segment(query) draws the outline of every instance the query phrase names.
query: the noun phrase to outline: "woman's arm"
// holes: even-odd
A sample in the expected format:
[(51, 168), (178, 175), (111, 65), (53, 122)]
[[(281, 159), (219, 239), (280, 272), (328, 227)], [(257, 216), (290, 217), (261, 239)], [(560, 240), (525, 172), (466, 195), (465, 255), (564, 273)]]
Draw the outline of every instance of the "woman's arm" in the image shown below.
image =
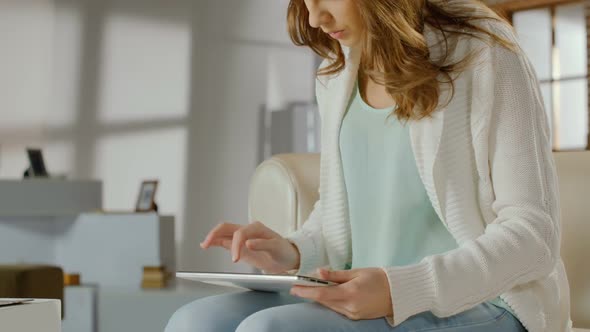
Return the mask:
[(488, 121), (489, 129), (480, 133), (474, 139), (475, 154), (489, 155), (490, 176), (495, 197), (492, 207), (496, 218), (479, 238), (461, 244), (460, 248), (440, 255), (430, 256), (413, 266), (384, 268), (389, 280), (395, 319), (389, 322), (398, 325), (412, 315), (425, 311), (431, 311), (438, 316), (443, 317), (454, 315), (485, 301), (492, 299), (518, 285), (543, 278), (551, 272), (559, 258), (560, 231), (558, 198), (555, 165), (553, 161), (546, 115), (540, 95), (538, 83), (526, 57), (495, 45), (486, 49), (481, 55), (482, 64), (476, 71), (474, 78), (474, 99), (478, 94), (477, 89), (488, 89), (480, 93), (490, 97), (475, 101), (487, 109), (481, 121)]

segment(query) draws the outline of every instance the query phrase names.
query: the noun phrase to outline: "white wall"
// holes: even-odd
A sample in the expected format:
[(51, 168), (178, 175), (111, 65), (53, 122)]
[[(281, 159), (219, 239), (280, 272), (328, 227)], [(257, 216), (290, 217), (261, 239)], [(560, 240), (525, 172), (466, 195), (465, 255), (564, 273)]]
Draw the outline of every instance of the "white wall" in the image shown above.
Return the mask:
[[(210, 228), (222, 220), (246, 224), (248, 184), (258, 158), (258, 112), (262, 104), (280, 105), (291, 100), (312, 100), (313, 58), (308, 51), (291, 46), (285, 26), (287, 0), (274, 1), (262, 0), (120, 0), (102, 1), (46, 0), (24, 1), (11, 0), (0, 3), (0, 41), (12, 49), (7, 59), (0, 58), (0, 69), (12, 75), (0, 75), (0, 91), (6, 92), (8, 87), (16, 86), (19, 92), (0, 99), (0, 177), (19, 177), (26, 165), (23, 147), (34, 143), (44, 148), (49, 170), (53, 172), (66, 172), (73, 178), (98, 178), (104, 180), (104, 202), (107, 209), (132, 209), (140, 181), (147, 178), (158, 178), (161, 182), (158, 197), (161, 212), (177, 216), (178, 266), (183, 269), (246, 271), (246, 266), (232, 264), (224, 251), (218, 248), (203, 252), (198, 245)], [(27, 110), (14, 115), (5, 109)], [(20, 34), (5, 32), (23, 29)], [(28, 68), (25, 76), (19, 68)]]
[(20, 176), (25, 167), (25, 155), (20, 148), (30, 144), (36, 144), (41, 140), (44, 127), (48, 117), (50, 108), (52, 60), (53, 54), (53, 45), (52, 41), (54, 22), (54, 8), (52, 0), (2, 0), (0, 4), (0, 78), (0, 176)]
[[(312, 99), (313, 59), (308, 52), (292, 47), (288, 38), (284, 21), (288, 1), (249, 0), (245, 1), (221, 0), (209, 0), (204, 2), (201, 19), (204, 27), (200, 32), (202, 45), (194, 44), (194, 52), (200, 54), (201, 66), (196, 66), (192, 77), (199, 83), (193, 97), (189, 145), (188, 188), (186, 215), (193, 219), (188, 222), (182, 244), (183, 252), (195, 254), (191, 260), (197, 268), (224, 270), (242, 270), (245, 266), (228, 264), (230, 257), (221, 250), (202, 252), (197, 246), (208, 230), (220, 221), (225, 220), (237, 223), (247, 223), (247, 197), (249, 180), (257, 163), (258, 113), (260, 105), (279, 98), (268, 93), (268, 84), (277, 84), (291, 87), (291, 92), (280, 99)], [(268, 81), (269, 58), (284, 53), (287, 59), (298, 58), (297, 65), (291, 59), (291, 76), (283, 73), (273, 82)], [(306, 76), (300, 72), (309, 72)]]

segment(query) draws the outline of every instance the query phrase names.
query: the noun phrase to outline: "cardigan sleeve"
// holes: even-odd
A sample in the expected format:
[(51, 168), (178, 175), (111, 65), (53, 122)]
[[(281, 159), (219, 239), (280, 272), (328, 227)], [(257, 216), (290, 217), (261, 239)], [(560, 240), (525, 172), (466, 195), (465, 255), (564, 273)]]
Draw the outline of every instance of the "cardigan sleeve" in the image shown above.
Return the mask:
[[(312, 211), (306, 221), (300, 229), (286, 236), (286, 238), (298, 248), (300, 255), (300, 268), (296, 271), (289, 271), (289, 273), (306, 275), (314, 274), (316, 269), (320, 267), (325, 267), (329, 265), (322, 232), (322, 215), (321, 192), (321, 182), (318, 191), (320, 195), (320, 199), (316, 202)], [(316, 81), (316, 96), (321, 94), (321, 90), (326, 88), (324, 83), (319, 77)], [(331, 63), (329, 59), (325, 59), (320, 65), (319, 69), (327, 66)], [(323, 121), (322, 110), (319, 106), (320, 119)]]
[[(482, 153), (488, 156), (490, 177), (481, 181), (491, 181), (494, 197), (492, 208), (495, 219), (485, 227), (485, 232), (475, 239), (461, 243), (459, 248), (442, 254), (427, 257), (415, 265), (383, 268), (388, 277), (393, 305), (394, 316), (386, 318), (392, 326), (397, 326), (411, 316), (428, 310), (440, 317), (452, 316), (494, 298), (518, 285), (543, 278), (550, 274), (559, 258), (560, 231), (559, 207), (555, 166), (553, 161), (547, 117), (545, 112), (536, 77), (526, 56), (521, 52), (511, 51), (500, 46), (488, 46), (480, 55), (483, 61), (473, 75), (474, 97), (489, 96), (477, 103), (486, 109), (481, 121), (486, 121), (487, 130), (473, 139), (475, 154)], [(462, 225), (450, 225), (451, 229)]]
[(314, 208), (307, 220), (300, 229), (286, 236), (286, 238), (298, 248), (300, 255), (300, 265), (298, 271), (290, 271), (290, 273), (306, 275), (313, 274), (315, 269), (324, 265), (327, 264), (327, 257), (321, 229), (322, 225), (321, 220), (321, 199), (315, 203)]

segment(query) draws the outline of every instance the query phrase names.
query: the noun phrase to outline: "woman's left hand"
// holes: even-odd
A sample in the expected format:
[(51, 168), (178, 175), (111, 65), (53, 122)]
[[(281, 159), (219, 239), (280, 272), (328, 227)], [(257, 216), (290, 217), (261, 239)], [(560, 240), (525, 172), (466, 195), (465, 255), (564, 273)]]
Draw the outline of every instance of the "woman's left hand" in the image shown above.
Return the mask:
[(386, 274), (382, 269), (376, 268), (365, 268), (359, 269), (336, 271), (330, 271), (322, 269), (318, 270), (319, 278), (340, 284), (336, 286), (315, 287), (299, 286), (293, 286), (290, 292), (292, 295), (313, 300), (353, 320), (375, 319), (393, 315), (392, 302), (389, 285)]

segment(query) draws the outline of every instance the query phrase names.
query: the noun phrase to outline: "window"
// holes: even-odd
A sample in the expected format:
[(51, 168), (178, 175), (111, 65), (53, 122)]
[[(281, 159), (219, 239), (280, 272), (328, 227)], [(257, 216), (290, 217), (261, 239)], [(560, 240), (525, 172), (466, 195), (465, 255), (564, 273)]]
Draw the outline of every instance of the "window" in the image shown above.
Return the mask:
[(508, 12), (524, 49), (531, 61), (538, 75), (550, 122), (554, 150), (578, 150), (587, 149), (589, 145), (588, 92), (588, 57), (587, 26), (584, 2), (575, 2), (564, 4), (551, 4), (545, 7), (530, 9), (520, 9)]

